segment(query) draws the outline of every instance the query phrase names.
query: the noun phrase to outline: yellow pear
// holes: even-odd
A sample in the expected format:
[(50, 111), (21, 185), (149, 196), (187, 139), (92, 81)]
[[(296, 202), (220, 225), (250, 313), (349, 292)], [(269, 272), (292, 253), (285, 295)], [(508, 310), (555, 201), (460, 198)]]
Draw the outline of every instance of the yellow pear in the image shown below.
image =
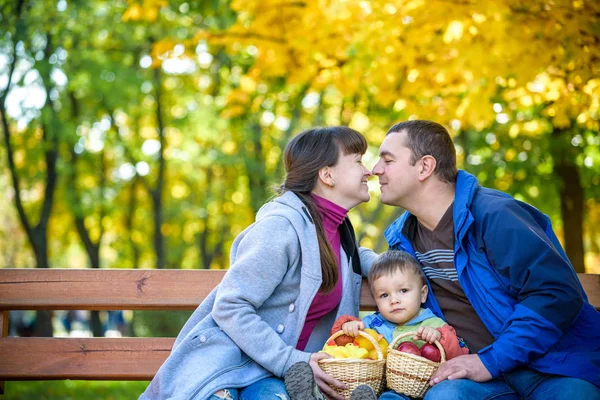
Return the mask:
[(377, 353), (376, 349), (369, 350), (367, 358), (374, 360), (378, 360), (379, 358), (377, 354)]
[(374, 347), (372, 343), (366, 338), (361, 336), (359, 336), (354, 339), (356, 343), (357, 343), (359, 347), (364, 349), (368, 351), (372, 350)]
[(385, 359), (387, 356), (387, 352), (388, 344), (387, 340), (383, 337), (378, 341), (379, 348), (380, 347), (384, 357)]
[[(374, 345), (366, 338), (362, 336), (361, 336), (356, 337), (354, 341), (358, 343), (359, 347), (366, 349), (368, 351), (370, 351), (374, 349)], [(377, 333), (378, 332), (373, 329), (368, 328), (363, 331), (373, 337), (376, 342), (379, 340), (381, 335)]]

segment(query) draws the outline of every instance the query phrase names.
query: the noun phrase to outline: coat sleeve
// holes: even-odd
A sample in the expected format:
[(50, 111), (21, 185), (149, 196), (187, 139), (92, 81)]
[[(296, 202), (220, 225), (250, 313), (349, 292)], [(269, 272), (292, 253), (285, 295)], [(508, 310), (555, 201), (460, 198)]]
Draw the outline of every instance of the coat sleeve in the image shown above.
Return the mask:
[(372, 250), (364, 247), (359, 247), (359, 253), (361, 266), (361, 270), (363, 277), (367, 277), (373, 262), (377, 257), (379, 255)]
[(499, 334), (493, 344), (479, 351), (479, 356), (493, 378), (512, 370), (529, 362), (543, 355), (560, 340), (564, 333), (579, 314), (584, 302), (582, 290), (574, 270), (564, 255), (561, 248), (556, 247), (550, 225), (543, 214), (527, 205), (517, 203), (515, 199), (499, 200), (484, 216), (480, 227), (482, 244), (491, 266), (499, 273), (515, 303), (512, 314), (506, 319)]
[(235, 259), (224, 277), (217, 293), (212, 314), (215, 321), (240, 349), (256, 362), (278, 377), (283, 376), (289, 367), (299, 361), (309, 362), (310, 353), (299, 351), (294, 346), (287, 344), (273, 328), (257, 314), (257, 310), (273, 294), (277, 287), (283, 280), (290, 266), (297, 262), (300, 256), (300, 249), (298, 237), (291, 223), (283, 217), (272, 216), (264, 219), (254, 225), (239, 242), (235, 254)]
[(469, 354), (469, 351), (467, 347), (461, 346), (461, 343), (457, 337), (455, 329), (446, 323), (445, 325), (437, 329), (441, 334), (440, 343), (444, 349), (446, 356), (446, 360), (449, 360), (458, 356), (462, 355)]
[[(335, 321), (332, 327), (330, 332), (330, 336), (337, 332), (342, 330), (343, 324), (350, 321), (358, 321), (361, 319), (348, 315), (342, 315)], [(343, 346), (354, 341), (353, 337), (346, 335), (341, 335), (334, 340), (338, 346)]]

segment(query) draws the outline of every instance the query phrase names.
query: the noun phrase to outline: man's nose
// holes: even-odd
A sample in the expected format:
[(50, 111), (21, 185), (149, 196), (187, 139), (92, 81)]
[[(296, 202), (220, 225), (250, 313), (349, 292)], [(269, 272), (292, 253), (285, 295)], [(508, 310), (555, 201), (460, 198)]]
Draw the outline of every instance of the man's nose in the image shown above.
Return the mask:
[(373, 175), (377, 175), (378, 176), (382, 174), (381, 161), (378, 161), (373, 168), (372, 173)]

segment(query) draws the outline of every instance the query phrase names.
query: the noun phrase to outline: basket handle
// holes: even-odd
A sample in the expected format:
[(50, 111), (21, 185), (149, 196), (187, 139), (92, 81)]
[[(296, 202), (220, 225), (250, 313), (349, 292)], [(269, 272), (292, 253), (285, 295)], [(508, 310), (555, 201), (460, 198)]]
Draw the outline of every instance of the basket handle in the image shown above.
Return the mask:
[[(388, 347), (388, 351), (391, 349), (395, 349), (395, 346), (399, 340), (408, 336), (413, 336), (417, 334), (417, 331), (414, 331), (410, 332), (406, 332), (397, 336), (389, 345)], [(444, 348), (441, 345), (437, 339), (434, 343), (439, 350), (440, 350), (441, 358), (440, 363), (442, 363), (446, 361), (446, 357)]]
[[(376, 341), (374, 340), (372, 336), (368, 334), (363, 331), (359, 331), (359, 336), (361, 336), (367, 339), (368, 340), (373, 344), (377, 354), (378, 360), (382, 360), (383, 358), (383, 354), (380, 347)], [(327, 339), (326, 343), (339, 337), (346, 334), (344, 332), (340, 330), (332, 335)]]

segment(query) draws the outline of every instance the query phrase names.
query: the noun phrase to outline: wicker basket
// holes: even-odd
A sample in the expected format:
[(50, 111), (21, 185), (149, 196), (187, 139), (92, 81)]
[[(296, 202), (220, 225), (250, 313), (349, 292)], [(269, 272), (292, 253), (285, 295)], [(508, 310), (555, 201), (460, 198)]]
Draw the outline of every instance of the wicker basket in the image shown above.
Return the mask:
[[(349, 399), (352, 391), (357, 387), (365, 384), (371, 386), (378, 395), (381, 393), (384, 387), (385, 359), (378, 343), (368, 334), (361, 331), (358, 333), (367, 339), (373, 344), (377, 354), (378, 360), (364, 359), (323, 359), (319, 361), (320, 368), (325, 372), (345, 384), (349, 387), (345, 390), (330, 386), (346, 399)], [(345, 334), (341, 331), (338, 331), (329, 338), (327, 342)]]
[(434, 343), (440, 351), (441, 357), (440, 363), (433, 362), (423, 357), (398, 351), (395, 347), (399, 340), (408, 336), (413, 336), (418, 332), (407, 332), (396, 337), (388, 347), (386, 375), (387, 377), (387, 386), (394, 391), (416, 398), (422, 398), (430, 386), (429, 382), (432, 375), (442, 363), (446, 361), (444, 349), (438, 341)]

